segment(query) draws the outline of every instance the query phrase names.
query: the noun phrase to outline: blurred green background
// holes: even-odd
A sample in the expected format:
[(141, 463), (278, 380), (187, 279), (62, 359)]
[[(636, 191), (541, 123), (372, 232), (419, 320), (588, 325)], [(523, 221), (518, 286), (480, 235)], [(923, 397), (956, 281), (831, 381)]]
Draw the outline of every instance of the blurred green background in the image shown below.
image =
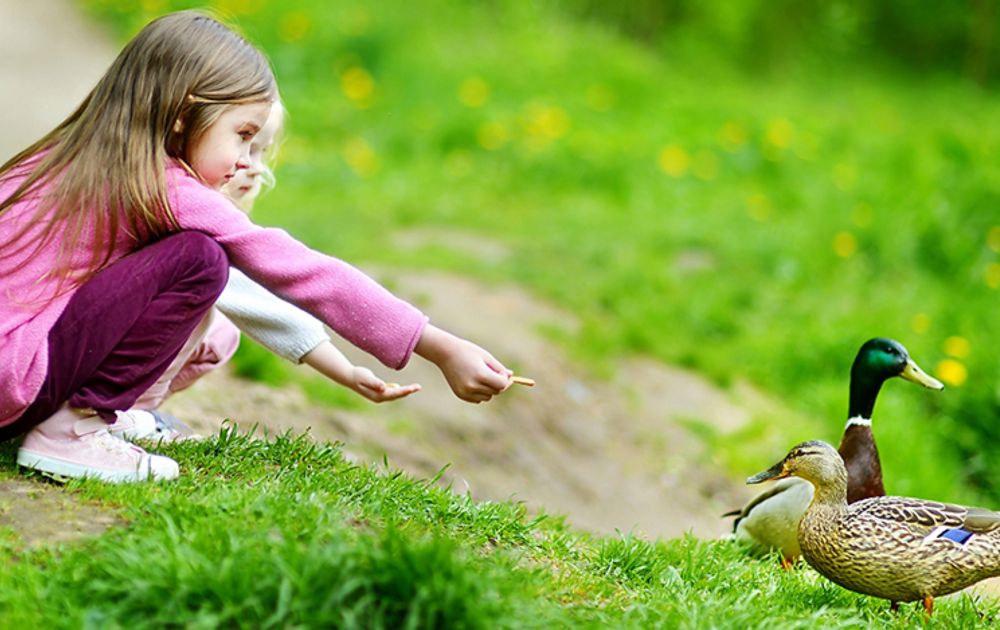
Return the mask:
[[(219, 0), (207, 5), (260, 46), (272, 60), (290, 116), (277, 171), (279, 186), (261, 200), (254, 214), (261, 223), (283, 225), (309, 244), (349, 260), (458, 271), (488, 282), (512, 281), (577, 313), (584, 324), (575, 338), (557, 340), (598, 371), (613, 357), (636, 352), (690, 367), (725, 385), (734, 375), (748, 378), (816, 422), (808, 426), (773, 426), (763, 417), (742, 435), (718, 444), (735, 471), (746, 475), (802, 438), (838, 439), (846, 409), (848, 368), (859, 345), (873, 335), (898, 338), (922, 366), (948, 384), (946, 392), (932, 395), (905, 386), (882, 397), (875, 422), (890, 493), (1000, 504), (1000, 333), (995, 318), (1000, 289), (1000, 101), (1000, 10), (997, 2), (731, 0), (727, 2), (558, 0), (412, 0), (281, 2)], [(515, 254), (501, 267), (455, 252), (429, 248), (401, 251), (388, 245), (391, 232), (415, 228), (473, 231), (503, 243)], [(204, 2), (84, 0), (82, 4), (126, 39), (155, 15)], [(238, 358), (242, 372), (278, 382), (288, 377), (282, 364), (249, 347)]]

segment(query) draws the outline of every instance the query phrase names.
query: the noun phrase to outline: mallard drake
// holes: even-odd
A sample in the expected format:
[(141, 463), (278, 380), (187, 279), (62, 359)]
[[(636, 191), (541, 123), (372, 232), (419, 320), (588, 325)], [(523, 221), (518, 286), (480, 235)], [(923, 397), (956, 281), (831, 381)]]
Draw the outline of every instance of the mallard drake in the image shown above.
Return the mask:
[[(931, 389), (944, 389), (942, 384), (922, 371), (899, 342), (883, 338), (873, 338), (863, 344), (855, 357), (850, 373), (848, 417), (839, 451), (848, 467), (848, 501), (852, 502), (868, 497), (885, 495), (880, 460), (871, 427), (873, 409), (881, 387), (886, 380), (897, 376)], [(740, 510), (730, 512), (723, 516), (737, 516), (734, 526), (734, 538), (748, 543), (758, 552), (780, 549), (782, 566), (788, 569), (801, 554), (797, 537), (798, 524), (813, 495), (812, 485), (796, 478), (787, 478), (754, 498)]]
[(810, 565), (827, 578), (849, 590), (889, 600), (894, 611), (900, 602), (922, 601), (928, 614), (932, 614), (934, 597), (958, 591), (988, 577), (1000, 575), (1000, 512), (911, 498), (887, 496), (870, 498), (851, 504), (847, 502), (848, 472), (839, 453), (823, 441), (809, 441), (795, 446), (780, 463), (746, 480), (751, 484), (794, 476), (810, 483), (815, 489), (814, 495), (799, 524), (798, 539), (803, 556)]

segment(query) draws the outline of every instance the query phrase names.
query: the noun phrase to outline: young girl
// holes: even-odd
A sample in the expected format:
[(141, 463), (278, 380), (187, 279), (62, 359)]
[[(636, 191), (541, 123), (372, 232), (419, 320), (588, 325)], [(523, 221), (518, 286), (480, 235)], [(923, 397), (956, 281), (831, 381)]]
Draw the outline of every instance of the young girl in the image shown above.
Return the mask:
[[(174, 417), (154, 410), (170, 395), (185, 389), (206, 373), (226, 363), (235, 352), (243, 332), (279, 356), (293, 362), (306, 364), (325, 376), (374, 402), (392, 401), (409, 395), (421, 389), (417, 383), (403, 386), (383, 381), (367, 368), (353, 365), (332, 343), (322, 323), (314, 317), (277, 297), (236, 269), (230, 269), (228, 283), (203, 325), (204, 335), (195, 334), (157, 383), (137, 400), (133, 409), (117, 412), (117, 421), (107, 429), (113, 434), (128, 439), (164, 439), (168, 441), (189, 436), (191, 431)], [(248, 168), (241, 169), (221, 190), (248, 215), (264, 184), (273, 185), (273, 176), (266, 161), (271, 147), (283, 124), (284, 110), (280, 103), (275, 103), (264, 125), (251, 142)]]
[(400, 369), (414, 352), (437, 365), (458, 398), (471, 402), (485, 402), (510, 387), (512, 373), (484, 349), (434, 326), (419, 312), (343, 261), (310, 250), (281, 230), (256, 227), (219, 190), (249, 163), (249, 147), (277, 99), (277, 88), (267, 61), (257, 49), (219, 22), (198, 12), (178, 12), (152, 21), (127, 45), (88, 97), (62, 124), (0, 168), (0, 323), (0, 440), (27, 432), (17, 456), (21, 466), (64, 477), (92, 476), (114, 482), (177, 477), (178, 464), (112, 436), (107, 430), (117, 411), (127, 409), (162, 376), (220, 296), (231, 264), (282, 298), (306, 310), (390, 368)]

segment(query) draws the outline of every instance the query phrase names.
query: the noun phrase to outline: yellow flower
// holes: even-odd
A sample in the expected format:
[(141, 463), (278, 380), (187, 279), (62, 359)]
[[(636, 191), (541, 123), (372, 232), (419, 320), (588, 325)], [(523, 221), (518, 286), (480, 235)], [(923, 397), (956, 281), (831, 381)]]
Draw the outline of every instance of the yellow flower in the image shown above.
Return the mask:
[(993, 262), (987, 265), (985, 272), (985, 281), (988, 286), (993, 289), (1000, 288), (1000, 263)]
[(968, 376), (966, 367), (959, 361), (952, 359), (944, 359), (938, 363), (936, 371), (937, 377), (946, 384), (952, 386), (960, 386), (966, 381)]
[(747, 132), (736, 122), (730, 121), (725, 123), (718, 133), (719, 142), (726, 151), (735, 152), (747, 143)]
[(784, 149), (789, 147), (792, 141), (794, 134), (794, 129), (791, 123), (787, 119), (779, 118), (769, 122), (766, 131), (766, 139), (769, 144), (778, 149)]
[(661, 150), (658, 159), (659, 166), (665, 173), (672, 177), (680, 177), (686, 174), (689, 168), (690, 159), (688, 153), (682, 148), (675, 145), (671, 145)]
[(465, 79), (460, 87), (458, 97), (460, 102), (465, 106), (471, 108), (480, 108), (488, 102), (490, 95), (490, 87), (483, 79), (476, 77)]
[(857, 171), (855, 166), (851, 164), (841, 162), (836, 165), (833, 172), (833, 180), (836, 187), (843, 191), (847, 191), (853, 188), (857, 178)]
[(916, 313), (911, 320), (911, 327), (913, 331), (919, 334), (923, 334), (928, 331), (931, 323), (930, 317), (924, 313)]
[(529, 132), (535, 135), (539, 135), (551, 139), (559, 138), (568, 132), (570, 125), (569, 117), (561, 108), (554, 106), (537, 106), (530, 108), (531, 118), (529, 124)]
[(765, 222), (770, 218), (772, 209), (769, 199), (762, 193), (755, 192), (748, 195), (746, 200), (747, 206), (747, 212), (750, 217), (759, 222)]
[(366, 177), (373, 174), (378, 170), (379, 164), (378, 157), (374, 150), (364, 138), (354, 138), (345, 143), (342, 154), (345, 161), (355, 173), (363, 177)]
[(843, 231), (836, 234), (833, 240), (833, 250), (836, 255), (843, 258), (849, 257), (855, 254), (857, 249), (857, 241), (853, 233), (847, 231)]
[(304, 39), (311, 27), (310, 19), (306, 13), (299, 11), (295, 11), (286, 14), (282, 17), (279, 23), (279, 33), (282, 39), (287, 42), (295, 42)]
[(990, 230), (987, 237), (987, 241), (988, 245), (992, 250), (996, 252), (1000, 252), (1000, 226), (993, 226)]
[(945, 353), (956, 358), (964, 358), (968, 356), (971, 350), (971, 346), (968, 340), (960, 336), (951, 336), (946, 339), (943, 346)]
[(372, 76), (363, 68), (355, 66), (347, 69), (341, 75), (341, 88), (345, 95), (353, 102), (357, 105), (362, 106), (369, 104), (375, 88), (375, 82)]
[[(215, 7), (225, 15), (252, 15), (258, 13), (262, 7), (263, 0), (216, 0)], [(159, 4), (163, 3), (159, 1), (155, 0)], [(146, 3), (151, 0), (145, 0)]]
[(510, 135), (508, 129), (503, 123), (495, 121), (488, 121), (479, 127), (477, 134), (477, 140), (481, 147), (487, 150), (492, 151), (499, 149), (507, 143)]

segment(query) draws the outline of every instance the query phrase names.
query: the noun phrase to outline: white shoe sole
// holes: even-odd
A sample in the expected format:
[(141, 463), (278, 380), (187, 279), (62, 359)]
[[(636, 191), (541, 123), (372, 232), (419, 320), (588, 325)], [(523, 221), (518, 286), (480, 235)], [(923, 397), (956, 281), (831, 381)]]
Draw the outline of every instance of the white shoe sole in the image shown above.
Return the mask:
[(72, 478), (93, 478), (112, 483), (127, 483), (151, 480), (158, 481), (176, 479), (179, 475), (179, 468), (175, 461), (166, 457), (147, 453), (143, 455), (136, 470), (113, 470), (97, 468), (71, 462), (21, 448), (17, 455), (17, 463), (26, 468), (40, 472), (57, 480)]

